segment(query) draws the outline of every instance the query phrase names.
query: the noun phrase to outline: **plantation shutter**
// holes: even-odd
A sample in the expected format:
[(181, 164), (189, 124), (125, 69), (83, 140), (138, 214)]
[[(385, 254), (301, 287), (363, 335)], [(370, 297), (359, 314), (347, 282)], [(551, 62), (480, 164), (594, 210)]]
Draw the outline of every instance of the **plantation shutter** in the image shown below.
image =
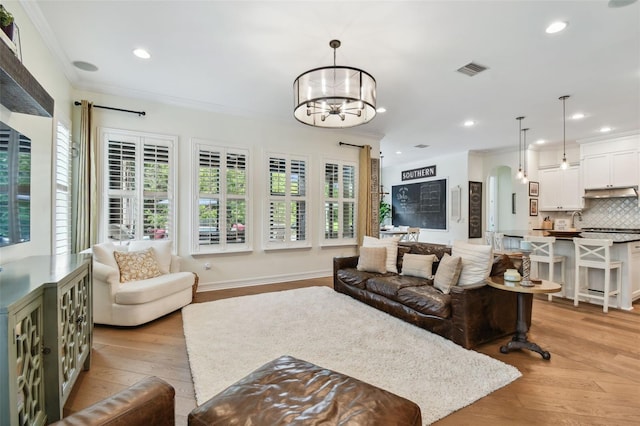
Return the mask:
[(71, 231), (70, 227), (71, 215), (71, 195), (70, 191), (72, 171), (71, 168), (71, 154), (70, 131), (66, 126), (59, 122), (57, 123), (56, 144), (55, 177), (55, 198), (54, 221), (54, 254), (61, 255), (69, 254), (71, 249)]

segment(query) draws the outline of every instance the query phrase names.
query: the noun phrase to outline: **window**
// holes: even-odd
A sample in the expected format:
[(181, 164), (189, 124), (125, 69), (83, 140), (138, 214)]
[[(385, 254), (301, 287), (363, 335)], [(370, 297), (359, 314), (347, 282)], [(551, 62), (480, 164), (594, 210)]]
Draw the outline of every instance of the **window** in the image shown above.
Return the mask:
[(327, 161), (324, 166), (324, 237), (325, 243), (338, 243), (353, 244), (356, 237), (356, 221), (357, 215), (356, 211), (357, 201), (357, 168), (355, 164), (341, 161)]
[(71, 137), (69, 127), (58, 121), (56, 129), (56, 150), (54, 171), (55, 175), (55, 194), (54, 223), (53, 252), (57, 255), (65, 255), (71, 252), (71, 184), (72, 173), (71, 162)]
[(307, 183), (307, 159), (285, 155), (273, 154), (268, 156), (268, 174), (267, 181), (269, 185), (268, 202), (268, 217), (266, 241), (267, 247), (274, 248), (279, 247), (304, 246), (309, 245), (307, 220), (308, 216)]
[(214, 252), (247, 250), (249, 246), (248, 236), (250, 228), (247, 222), (249, 213), (248, 162), (248, 151), (211, 146), (203, 142), (194, 144), (195, 165), (194, 182), (193, 187), (198, 189), (192, 209), (194, 212), (192, 246), (193, 252)]
[(105, 152), (105, 196), (102, 221), (107, 239), (121, 241), (132, 239), (157, 239), (172, 238), (175, 219), (173, 194), (174, 176), (173, 154), (175, 139), (169, 136), (149, 135), (123, 131), (106, 131), (103, 140)]

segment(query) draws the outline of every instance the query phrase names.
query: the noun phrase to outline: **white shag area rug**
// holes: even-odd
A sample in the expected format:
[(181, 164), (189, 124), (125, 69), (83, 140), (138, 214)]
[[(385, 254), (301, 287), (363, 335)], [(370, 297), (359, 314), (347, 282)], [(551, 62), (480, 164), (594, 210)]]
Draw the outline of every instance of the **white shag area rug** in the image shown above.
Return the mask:
[(480, 353), (462, 348), (448, 340), (400, 320), (326, 287), (311, 287), (300, 289), (246, 296), (190, 305), (182, 309), (187, 348), (198, 406), (264, 364), (282, 355), (289, 355), (356, 378), (392, 392), (415, 402), (420, 406), (424, 424), (430, 424), (506, 385), (522, 375), (516, 368)]

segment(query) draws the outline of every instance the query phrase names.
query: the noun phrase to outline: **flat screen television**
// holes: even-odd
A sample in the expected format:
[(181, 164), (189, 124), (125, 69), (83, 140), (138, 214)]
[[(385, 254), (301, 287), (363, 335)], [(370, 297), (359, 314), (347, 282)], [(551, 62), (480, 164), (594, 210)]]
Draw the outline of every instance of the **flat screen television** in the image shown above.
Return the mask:
[(31, 177), (31, 140), (27, 137), (4, 123), (0, 121), (0, 247), (30, 241), (30, 203), (31, 193), (30, 189)]

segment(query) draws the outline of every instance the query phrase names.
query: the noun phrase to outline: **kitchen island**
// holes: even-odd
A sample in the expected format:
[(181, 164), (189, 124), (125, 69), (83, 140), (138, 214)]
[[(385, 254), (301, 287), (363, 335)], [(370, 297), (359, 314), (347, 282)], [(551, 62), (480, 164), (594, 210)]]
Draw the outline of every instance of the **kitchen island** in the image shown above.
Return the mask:
[[(640, 298), (640, 233), (625, 233), (593, 232), (589, 231), (580, 234), (586, 238), (596, 238), (611, 239), (614, 243), (611, 249), (611, 259), (622, 261), (622, 285), (619, 304), (615, 297), (610, 297), (609, 306), (627, 310), (633, 309), (632, 302)], [(573, 299), (575, 276), (575, 249), (572, 238), (556, 237), (555, 254), (565, 256), (566, 282), (562, 287), (562, 292), (558, 294), (566, 298)], [(500, 232), (517, 243), (511, 242), (510, 247), (519, 247), (519, 241), (523, 239), (525, 235), (542, 236), (544, 231), (538, 230), (505, 230)], [(604, 283), (604, 277), (603, 272), (599, 270), (589, 269), (589, 282), (591, 290), (596, 294), (602, 294)], [(548, 264), (539, 264), (540, 274), (547, 279), (548, 273)], [(556, 266), (553, 281), (560, 282), (560, 270)], [(582, 301), (602, 305), (602, 301), (591, 299)], [(535, 267), (532, 271), (532, 276), (536, 276)]]

